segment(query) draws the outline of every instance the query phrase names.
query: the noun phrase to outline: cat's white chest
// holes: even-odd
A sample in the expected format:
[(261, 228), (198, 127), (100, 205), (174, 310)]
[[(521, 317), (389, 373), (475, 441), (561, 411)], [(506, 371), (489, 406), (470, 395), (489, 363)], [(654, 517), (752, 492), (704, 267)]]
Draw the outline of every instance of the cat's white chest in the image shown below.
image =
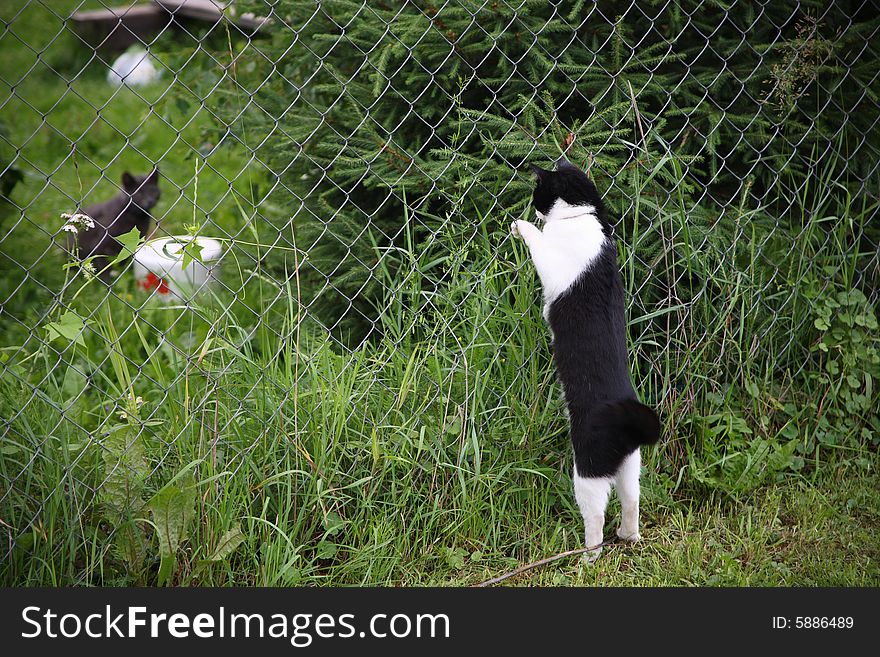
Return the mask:
[(569, 288), (593, 263), (599, 256), (607, 238), (603, 231), (600, 223), (594, 214), (586, 214), (578, 217), (548, 222), (542, 231), (542, 240), (547, 256), (534, 261), (543, 286), (546, 318), (549, 305)]

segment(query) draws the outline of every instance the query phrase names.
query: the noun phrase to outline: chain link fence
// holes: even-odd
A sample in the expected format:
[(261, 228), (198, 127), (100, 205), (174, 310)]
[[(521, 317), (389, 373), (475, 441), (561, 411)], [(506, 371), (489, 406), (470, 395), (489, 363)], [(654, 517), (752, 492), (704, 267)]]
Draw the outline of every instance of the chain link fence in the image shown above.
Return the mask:
[[(667, 438), (655, 468), (735, 490), (787, 468), (800, 468), (823, 442), (876, 441), (875, 345), (878, 268), (878, 6), (872, 2), (319, 2), (145, 2), (128, 5), (27, 0), (3, 8), (0, 120), (0, 292), (2, 411), (0, 512), (7, 583), (47, 582), (42, 564), (60, 563), (57, 582), (143, 581), (149, 542), (159, 537), (159, 582), (182, 578), (180, 547), (187, 535), (200, 559), (218, 563), (260, 528), (223, 521), (227, 504), (237, 517), (291, 524), (319, 562), (334, 559), (328, 538), (358, 514), (354, 493), (393, 460), (432, 501), (466, 473), (497, 472), (517, 449), (565, 457), (564, 429), (532, 267), (507, 230), (530, 204), (529, 162), (547, 167), (563, 154), (589, 172), (615, 215), (626, 287), (635, 387), (664, 417)], [(68, 218), (86, 208), (116, 239), (95, 246), (94, 232)], [(289, 509), (267, 492), (289, 479), (294, 503)], [(720, 466), (707, 441), (737, 446)], [(148, 252), (145, 240), (174, 239)], [(440, 476), (423, 462), (450, 464)], [(147, 228), (139, 203), (153, 215)]]

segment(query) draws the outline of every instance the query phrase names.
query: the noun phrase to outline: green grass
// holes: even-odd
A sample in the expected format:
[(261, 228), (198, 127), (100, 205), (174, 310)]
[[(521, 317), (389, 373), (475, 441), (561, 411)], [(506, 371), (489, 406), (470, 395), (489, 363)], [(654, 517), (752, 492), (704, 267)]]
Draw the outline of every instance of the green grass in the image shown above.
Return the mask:
[[(34, 452), (38, 460), (16, 478), (8, 516), (16, 527), (28, 527), (5, 564), (4, 577), (11, 583), (155, 583), (156, 571), (147, 557), (159, 552), (144, 502), (172, 477), (191, 474), (197, 494), (188, 502), (197, 521), (188, 522), (172, 580), (179, 584), (472, 584), (529, 561), (581, 546), (580, 518), (571, 495), (565, 431), (551, 378), (543, 367), (531, 373), (505, 364), (518, 357), (515, 344), (481, 353), (478, 345), (449, 360), (430, 342), (407, 353), (396, 348), (345, 358), (306, 338), (300, 352), (289, 351), (283, 363), (268, 364), (221, 341), (203, 358), (182, 359), (170, 349), (155, 352), (144, 371), (165, 384), (155, 385), (135, 376), (134, 389), (145, 398), (139, 419), (153, 423), (119, 443), (109, 440), (126, 400), (119, 390), (99, 395), (95, 388), (113, 388), (133, 374), (119, 373), (87, 392), (68, 386), (63, 364), (46, 364), (59, 384), (43, 387), (67, 409), (63, 422), (53, 405), (34, 399), (7, 435), (2, 474), (7, 481)], [(878, 517), (876, 457), (866, 453), (863, 464), (837, 462), (734, 497), (674, 483), (659, 467), (668, 444), (648, 452), (643, 497), (644, 541), (636, 546), (612, 545), (593, 568), (568, 560), (520, 578), (511, 583), (625, 585), (872, 585), (878, 581), (876, 531)], [(132, 522), (145, 544), (133, 562), (127, 563), (107, 534)], [(239, 527), (243, 543), (218, 563), (203, 562)], [(154, 309), (145, 319), (156, 326), (179, 313)], [(98, 425), (93, 437), (85, 438), (73, 422)], [(21, 399), (26, 389), (12, 391), (6, 379), (4, 400)], [(612, 502), (607, 532), (616, 527), (617, 504)], [(30, 525), (31, 496), (42, 502)], [(100, 405), (110, 399), (123, 400), (109, 412)], [(483, 391), (464, 398), (461, 386)], [(468, 374), (460, 371), (466, 359), (475, 368)], [(148, 454), (148, 463), (139, 464), (134, 454)], [(7, 401), (2, 414), (11, 415), (14, 402)], [(122, 338), (126, 354), (137, 350)]]
[[(878, 579), (876, 533), (878, 518), (876, 478), (844, 470), (821, 478), (795, 480), (760, 490), (734, 503), (716, 499), (700, 502), (684, 499), (668, 502), (653, 498), (650, 487), (646, 495), (647, 516), (642, 541), (635, 546), (616, 544), (606, 549), (596, 566), (582, 565), (571, 557), (561, 565), (530, 573), (514, 582), (521, 585), (664, 586), (876, 586)], [(470, 582), (475, 573), (487, 573), (476, 564), (469, 563), (463, 582)]]
[[(24, 178), (11, 197), (23, 211), (6, 216), (0, 228), (0, 427), (0, 513), (5, 541), (0, 580), (4, 585), (467, 585), (583, 544), (582, 522), (572, 495), (567, 430), (539, 304), (536, 278), (522, 246), (508, 239), (509, 216), (485, 217), (463, 208), (450, 217), (419, 216), (424, 226), (439, 226), (420, 244), (406, 231), (402, 249), (380, 251), (375, 276), (384, 294), (375, 339), (350, 352), (324, 331), (302, 299), (294, 266), (309, 254), (272, 248), (289, 273), (281, 280), (257, 262), (281, 234), (246, 217), (265, 172), (231, 141), (210, 153), (217, 133), (206, 111), (171, 77), (143, 92), (109, 90), (97, 63), (82, 67), (72, 36), (51, 41), (61, 22), (52, 14), (76, 3), (29, 4), (0, 37), (0, 72), (7, 96), (0, 120)], [(681, 163), (658, 143), (649, 168), (628, 182), (638, 205), (626, 243), (624, 277), (633, 298), (630, 315), (634, 378), (643, 397), (661, 409), (665, 440), (644, 454), (642, 543), (610, 546), (593, 567), (571, 558), (508, 581), (516, 585), (874, 585), (878, 583), (877, 337), (871, 290), (854, 293), (861, 253), (854, 243), (876, 208), (836, 193), (804, 201), (804, 229), (759, 241), (764, 226), (781, 221), (767, 212), (732, 207), (712, 229), (699, 234), (683, 194), (672, 205), (658, 201), (657, 181), (684, 181)], [(142, 170), (159, 160), (164, 195), (156, 213), (170, 234), (201, 223), (201, 233), (239, 236), (223, 275), (229, 289), (191, 309), (141, 303), (130, 279), (122, 278), (109, 298), (100, 284), (65, 272), (63, 255), (49, 248), (61, 213), (110, 194), (123, 169)], [(672, 277), (684, 270), (706, 280), (705, 287), (680, 285), (676, 303), (659, 302), (644, 288), (646, 263)], [(83, 318), (81, 334), (50, 339), (45, 326)], [(614, 535), (618, 505), (612, 501), (605, 534)], [(0, 10), (7, 21), (25, 4), (19, 1)], [(240, 101), (223, 87), (217, 96)]]

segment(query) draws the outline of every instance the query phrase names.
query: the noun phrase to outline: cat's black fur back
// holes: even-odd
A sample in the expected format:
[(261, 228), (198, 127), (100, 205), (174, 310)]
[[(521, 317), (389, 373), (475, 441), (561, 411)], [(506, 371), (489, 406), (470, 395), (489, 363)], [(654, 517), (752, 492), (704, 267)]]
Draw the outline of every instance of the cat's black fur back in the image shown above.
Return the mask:
[(625, 317), (624, 292), (612, 229), (600, 196), (588, 177), (570, 164), (562, 163), (556, 172), (542, 172), (534, 197), (534, 207), (546, 213), (558, 197), (572, 205), (593, 205), (606, 238), (597, 257), (571, 286), (550, 303), (547, 314), (553, 334), (553, 353), (560, 380), (563, 386), (571, 424), (571, 437), (578, 474), (583, 477), (613, 476), (625, 458), (640, 446), (654, 443), (660, 438), (660, 423), (654, 411), (637, 401), (629, 374)]
[(95, 223), (94, 227), (69, 238), (68, 248), (81, 258), (94, 257), (95, 268), (99, 271), (105, 267), (109, 259), (115, 258), (121, 250), (121, 245), (115, 238), (129, 232), (134, 228), (138, 229), (143, 238), (148, 235), (152, 218), (150, 212), (159, 200), (158, 169), (146, 175), (133, 175), (127, 172), (122, 175), (122, 191), (107, 201), (88, 207), (83, 210)]

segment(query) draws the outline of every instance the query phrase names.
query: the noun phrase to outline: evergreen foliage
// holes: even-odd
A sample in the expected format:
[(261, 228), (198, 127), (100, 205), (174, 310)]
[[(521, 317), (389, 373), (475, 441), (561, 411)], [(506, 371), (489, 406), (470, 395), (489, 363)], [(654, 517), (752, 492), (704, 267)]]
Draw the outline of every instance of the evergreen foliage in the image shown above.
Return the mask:
[[(814, 175), (815, 155), (831, 149), (847, 153), (847, 170), (832, 173), (851, 194), (877, 183), (878, 136), (872, 124), (878, 84), (865, 50), (866, 38), (878, 31), (878, 18), (847, 3), (720, 3), (648, 1), (629, 4), (528, 0), (505, 2), (392, 3), (339, 0), (327, 2), (276, 2), (270, 39), (245, 48), (238, 59), (236, 83), (255, 101), (240, 120), (278, 178), (276, 205), (291, 208), (299, 246), (307, 257), (304, 273), (312, 307), (326, 327), (355, 329), (353, 342), (373, 331), (381, 296), (375, 273), (378, 260), (388, 247), (399, 246), (405, 217), (414, 223), (414, 248), (440, 234), (460, 232), (448, 224), (474, 221), (473, 208), (501, 228), (526, 207), (531, 183), (521, 164), (531, 161), (546, 165), (563, 153), (590, 170), (621, 218), (631, 214), (637, 192), (677, 200), (686, 208), (697, 251), (719, 230), (731, 249), (736, 228), (730, 214), (762, 208), (768, 212), (760, 233), (800, 229), (791, 210), (821, 192), (807, 182)], [(661, 296), (682, 279), (681, 270), (655, 271), (638, 271)], [(639, 244), (641, 260), (651, 264), (664, 247), (660, 239)], [(688, 263), (704, 270), (684, 281), (702, 285), (708, 274), (705, 258)], [(656, 166), (660, 160), (674, 156), (681, 170)], [(652, 171), (656, 173), (644, 190), (633, 184)], [(422, 209), (441, 219), (439, 225), (421, 214)]]

